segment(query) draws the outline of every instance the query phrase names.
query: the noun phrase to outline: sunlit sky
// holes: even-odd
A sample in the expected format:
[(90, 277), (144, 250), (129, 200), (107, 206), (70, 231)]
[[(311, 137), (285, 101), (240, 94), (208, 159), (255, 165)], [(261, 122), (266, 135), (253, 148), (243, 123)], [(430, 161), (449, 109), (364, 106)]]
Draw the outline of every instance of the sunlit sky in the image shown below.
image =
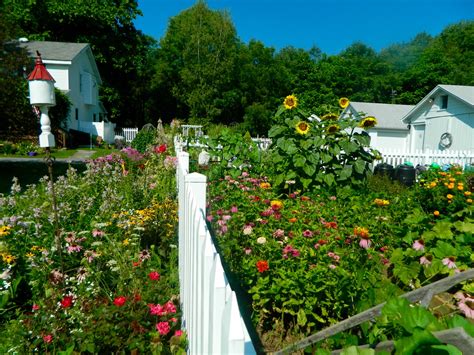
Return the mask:
[[(261, 40), (266, 46), (280, 49), (286, 46), (308, 49), (315, 45), (328, 54), (337, 54), (355, 42), (360, 41), (378, 51), (394, 43), (408, 42), (421, 32), (437, 35), (448, 25), (461, 21), (474, 19), (474, 0), (285, 0), (210, 0), (206, 2), (211, 9), (228, 11), (235, 26), (239, 39), (246, 43), (251, 39)], [(195, 0), (139, 0), (139, 7), (144, 15), (136, 20), (135, 24), (137, 28), (158, 40), (165, 35), (169, 19), (195, 4)]]

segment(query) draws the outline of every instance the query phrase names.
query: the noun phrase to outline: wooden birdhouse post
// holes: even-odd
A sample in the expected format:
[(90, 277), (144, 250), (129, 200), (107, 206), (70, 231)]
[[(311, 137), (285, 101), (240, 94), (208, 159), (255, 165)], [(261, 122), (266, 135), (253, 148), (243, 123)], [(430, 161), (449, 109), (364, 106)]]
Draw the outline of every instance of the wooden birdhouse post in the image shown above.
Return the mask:
[(31, 105), (38, 106), (41, 111), (40, 123), (41, 125), (41, 132), (39, 139), (40, 147), (47, 148), (55, 146), (55, 138), (51, 131), (51, 123), (48, 114), (49, 107), (56, 104), (54, 88), (54, 84), (55, 80), (47, 70), (42, 60), (40, 54), (37, 50), (37, 57), (35, 61), (35, 67), (28, 77), (29, 85), (30, 101)]

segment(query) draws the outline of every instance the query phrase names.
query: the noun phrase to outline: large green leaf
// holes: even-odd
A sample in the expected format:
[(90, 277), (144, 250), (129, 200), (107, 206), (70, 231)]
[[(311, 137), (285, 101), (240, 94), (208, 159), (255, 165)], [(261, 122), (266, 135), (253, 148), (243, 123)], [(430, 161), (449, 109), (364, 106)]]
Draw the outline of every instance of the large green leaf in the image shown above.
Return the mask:
[(328, 173), (323, 176), (323, 180), (328, 186), (332, 186), (332, 185), (334, 182), (335, 181), (334, 176), (332, 173)]
[(446, 221), (440, 221), (433, 227), (433, 231), (436, 232), (439, 238), (448, 239), (452, 238), (453, 236), (451, 229), (452, 224), (450, 222)]
[(268, 133), (268, 136), (271, 138), (273, 138), (281, 134), (287, 129), (285, 126), (280, 125), (276, 125), (271, 127)]
[(315, 166), (312, 164), (308, 164), (310, 163), (303, 165), (303, 170), (307, 176), (313, 176), (316, 170)]
[(366, 167), (366, 162), (362, 160), (356, 160), (353, 164), (355, 171), (360, 174), (363, 173)]
[(302, 167), (304, 166), (306, 162), (306, 158), (303, 156), (298, 154), (293, 157), (293, 162), (296, 167)]
[(458, 221), (453, 224), (456, 229), (461, 232), (470, 233), (474, 233), (474, 223), (470, 222), (462, 221)]
[(339, 173), (338, 180), (342, 181), (348, 179), (352, 174), (352, 166), (345, 166)]
[[(427, 330), (423, 330), (421, 331), (416, 331), (412, 336), (399, 339), (395, 341), (396, 354), (414, 354), (417, 350), (416, 354), (421, 354), (426, 353), (431, 345), (439, 345), (442, 343)], [(425, 348), (427, 350), (421, 350)]]

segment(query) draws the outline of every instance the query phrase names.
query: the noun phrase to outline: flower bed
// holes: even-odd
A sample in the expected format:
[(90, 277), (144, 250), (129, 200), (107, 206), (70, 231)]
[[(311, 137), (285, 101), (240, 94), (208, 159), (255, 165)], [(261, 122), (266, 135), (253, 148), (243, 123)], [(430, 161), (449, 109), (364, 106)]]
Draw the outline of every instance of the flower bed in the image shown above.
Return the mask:
[(89, 163), (86, 171), (80, 175), (72, 168), (54, 184), (55, 203), (57, 207), (55, 216), (52, 199), (52, 186), (47, 176), (36, 186), (31, 186), (22, 194), (14, 184), (10, 195), (0, 196), (0, 338), (0, 352), (30, 353), (34, 352), (135, 353), (184, 352), (187, 338), (181, 329), (176, 241), (177, 208), (175, 200), (174, 158), (168, 155), (166, 145), (162, 145), (144, 155), (129, 147), (120, 153), (97, 159)]
[[(221, 143), (223, 149), (212, 154), (221, 154), (221, 163), (205, 171), (210, 177), (210, 201), (208, 215), (224, 258), (250, 297), (254, 324), (267, 351), (275, 351), (295, 341), (394, 297), (442, 278), (472, 267), (472, 247), (474, 226), (472, 214), (472, 178), (454, 166), (450, 171), (430, 170), (413, 188), (407, 188), (380, 176), (371, 177), (366, 164), (374, 161), (378, 153), (366, 149), (366, 135), (353, 133), (356, 124), (365, 129), (377, 121), (372, 117), (356, 122), (339, 121), (336, 114), (311, 122), (297, 116), (295, 97), (289, 97), (277, 114), (277, 120), (270, 132), (276, 143), (265, 158), (253, 161), (252, 148), (242, 139), (240, 145), (230, 147), (236, 156), (229, 160), (224, 142), (211, 142), (211, 147)], [(394, 327), (383, 327), (379, 324), (367, 323), (359, 329), (339, 335), (318, 346), (327, 348), (381, 341), (395, 334)], [(437, 316), (473, 318), (472, 297), (474, 283), (462, 284), (450, 293), (442, 305), (450, 310), (449, 315), (438, 308), (431, 311)], [(469, 323), (458, 321), (468, 327)]]

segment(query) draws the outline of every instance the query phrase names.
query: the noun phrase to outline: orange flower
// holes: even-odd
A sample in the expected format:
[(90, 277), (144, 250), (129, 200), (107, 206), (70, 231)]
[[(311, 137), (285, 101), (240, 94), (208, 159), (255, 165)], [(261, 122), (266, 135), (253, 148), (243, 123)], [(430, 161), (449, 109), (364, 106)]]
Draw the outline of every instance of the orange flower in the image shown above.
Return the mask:
[(361, 238), (368, 239), (369, 237), (368, 229), (361, 227), (355, 227), (354, 229), (354, 233), (356, 236), (360, 236)]
[(433, 213), (434, 216), (439, 216), (440, 214), (441, 213), (437, 210), (436, 209)]
[(260, 187), (263, 189), (269, 189), (271, 187), (270, 183), (266, 182), (262, 182), (261, 184), (260, 182)]
[(291, 223), (295, 223), (297, 220), (297, 218), (293, 217), (294, 218), (290, 218), (289, 221)]
[(279, 210), (283, 207), (283, 203), (281, 201), (277, 200), (272, 200), (270, 204), (272, 209), (275, 210)]
[(267, 261), (263, 260), (259, 260), (256, 264), (256, 266), (258, 270), (258, 272), (262, 273), (268, 270), (269, 270), (269, 265)]

